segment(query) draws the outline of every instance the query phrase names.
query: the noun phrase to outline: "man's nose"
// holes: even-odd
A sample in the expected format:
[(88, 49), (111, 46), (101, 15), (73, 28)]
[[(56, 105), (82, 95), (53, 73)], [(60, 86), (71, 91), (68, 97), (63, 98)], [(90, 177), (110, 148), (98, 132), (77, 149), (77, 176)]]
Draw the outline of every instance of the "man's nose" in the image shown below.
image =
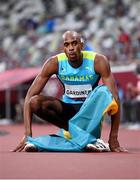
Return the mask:
[(71, 43), (69, 46), (69, 50), (72, 51), (74, 50), (73, 45)]

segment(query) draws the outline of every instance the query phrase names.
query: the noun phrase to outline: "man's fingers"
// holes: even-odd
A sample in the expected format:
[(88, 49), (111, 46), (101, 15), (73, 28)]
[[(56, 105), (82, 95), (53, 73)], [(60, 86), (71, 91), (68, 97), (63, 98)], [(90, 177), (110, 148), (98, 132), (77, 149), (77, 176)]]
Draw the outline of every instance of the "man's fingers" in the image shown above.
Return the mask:
[(12, 151), (15, 152), (21, 152), (22, 150), (25, 146), (26, 145), (22, 143), (21, 145), (21, 143)]
[(120, 147), (120, 152), (128, 152), (128, 150), (122, 147)]
[(112, 148), (111, 151), (114, 152), (120, 152), (118, 148)]
[(19, 148), (20, 150), (21, 145), (17, 146), (14, 150), (13, 148), (12, 152), (17, 152), (18, 150)]
[(25, 145), (25, 144), (21, 146), (18, 150), (18, 152), (20, 152), (24, 149)]
[(20, 152), (24, 149), (26, 142), (26, 138), (25, 135), (15, 149), (12, 150), (12, 152)]
[(114, 152), (128, 152), (125, 148), (119, 147), (115, 148), (112, 148), (111, 151)]

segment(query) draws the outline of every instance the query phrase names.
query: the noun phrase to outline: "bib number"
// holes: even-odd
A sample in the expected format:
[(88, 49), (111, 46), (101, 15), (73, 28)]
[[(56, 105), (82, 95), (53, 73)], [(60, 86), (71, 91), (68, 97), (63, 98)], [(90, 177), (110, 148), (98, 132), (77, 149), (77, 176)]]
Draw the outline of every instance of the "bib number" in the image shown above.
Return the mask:
[(88, 94), (92, 91), (92, 86), (90, 84), (84, 85), (66, 85), (65, 83), (65, 95), (66, 95), (71, 98), (86, 98)]

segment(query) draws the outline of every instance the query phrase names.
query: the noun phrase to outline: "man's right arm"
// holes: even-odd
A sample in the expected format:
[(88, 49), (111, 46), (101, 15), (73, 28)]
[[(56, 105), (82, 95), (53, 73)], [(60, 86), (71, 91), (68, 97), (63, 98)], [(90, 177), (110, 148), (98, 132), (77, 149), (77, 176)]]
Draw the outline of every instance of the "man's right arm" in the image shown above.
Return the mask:
[(41, 71), (37, 76), (33, 82), (27, 93), (26, 98), (25, 96), (24, 109), (24, 118), (25, 134), (20, 143), (13, 151), (22, 151), (25, 145), (26, 137), (28, 136), (32, 136), (32, 113), (30, 107), (30, 100), (33, 96), (38, 95), (40, 94), (43, 89), (45, 85), (49, 79), (53, 74), (57, 74), (58, 68), (57, 62), (57, 58), (55, 57), (53, 57), (48, 60), (47, 60), (43, 66)]

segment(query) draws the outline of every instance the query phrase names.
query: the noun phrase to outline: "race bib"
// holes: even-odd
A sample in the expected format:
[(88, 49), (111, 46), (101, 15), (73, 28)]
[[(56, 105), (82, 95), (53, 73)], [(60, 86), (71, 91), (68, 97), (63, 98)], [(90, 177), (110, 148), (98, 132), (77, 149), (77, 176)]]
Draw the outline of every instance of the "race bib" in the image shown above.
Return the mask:
[(71, 98), (86, 98), (88, 94), (92, 91), (92, 86), (90, 84), (84, 85), (66, 85), (65, 83), (65, 95), (66, 95)]

